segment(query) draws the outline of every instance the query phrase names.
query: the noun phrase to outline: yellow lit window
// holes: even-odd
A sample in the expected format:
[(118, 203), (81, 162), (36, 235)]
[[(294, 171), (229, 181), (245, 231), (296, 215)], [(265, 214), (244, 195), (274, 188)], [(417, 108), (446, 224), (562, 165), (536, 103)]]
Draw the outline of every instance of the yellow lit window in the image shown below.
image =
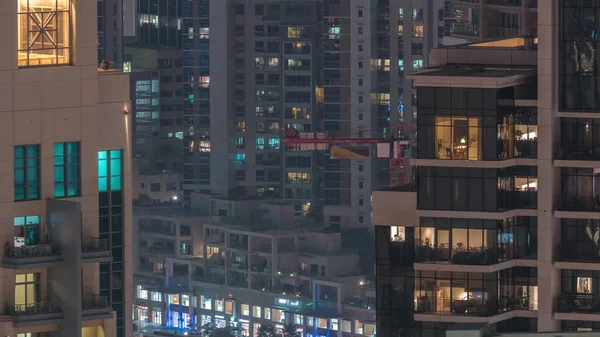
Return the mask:
[(288, 27), (288, 38), (300, 38), (302, 35), (303, 31), (303, 27)]
[(69, 64), (70, 60), (70, 14), (71, 9), (69, 0), (19, 0), (18, 25), (18, 65), (22, 67), (50, 65)]
[(412, 37), (418, 38), (422, 38), (424, 34), (424, 29), (422, 25), (417, 25), (412, 27)]

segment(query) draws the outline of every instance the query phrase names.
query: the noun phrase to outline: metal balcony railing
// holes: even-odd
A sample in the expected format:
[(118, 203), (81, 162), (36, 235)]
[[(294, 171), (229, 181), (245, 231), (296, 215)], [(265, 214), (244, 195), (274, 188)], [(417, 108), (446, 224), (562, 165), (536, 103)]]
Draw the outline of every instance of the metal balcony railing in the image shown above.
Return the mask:
[(108, 243), (106, 239), (93, 238), (91, 239), (83, 240), (81, 244), (81, 249), (82, 253), (94, 252), (107, 251), (108, 249)]
[(82, 310), (88, 310), (97, 309), (108, 308), (110, 307), (110, 303), (108, 301), (107, 296), (103, 296), (93, 295), (91, 297), (87, 297), (82, 299)]
[(16, 316), (26, 316), (35, 315), (56, 313), (60, 313), (61, 309), (59, 306), (52, 303), (48, 301), (49, 302), (43, 302), (27, 304), (21, 304), (7, 305), (7, 310), (11, 315)]
[(41, 244), (37, 245), (31, 245), (15, 247), (13, 246), (5, 246), (5, 257), (10, 258), (29, 258), (51, 256), (60, 255), (59, 245), (55, 244)]

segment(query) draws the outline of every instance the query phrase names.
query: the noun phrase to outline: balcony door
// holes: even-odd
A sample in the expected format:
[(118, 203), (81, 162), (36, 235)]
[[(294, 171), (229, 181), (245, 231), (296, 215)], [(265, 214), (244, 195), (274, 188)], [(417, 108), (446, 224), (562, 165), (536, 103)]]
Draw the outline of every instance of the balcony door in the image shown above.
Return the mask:
[(27, 274), (19, 274), (15, 276), (15, 296), (14, 300), (15, 306), (15, 311), (25, 311), (36, 303), (40, 303), (40, 278), (39, 273), (31, 273)]

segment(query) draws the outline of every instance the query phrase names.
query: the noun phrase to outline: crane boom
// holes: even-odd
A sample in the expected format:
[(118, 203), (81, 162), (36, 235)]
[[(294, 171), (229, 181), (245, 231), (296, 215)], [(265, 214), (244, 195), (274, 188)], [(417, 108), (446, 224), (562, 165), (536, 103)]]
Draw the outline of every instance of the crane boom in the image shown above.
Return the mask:
[(390, 134), (394, 137), (383, 138), (364, 138), (360, 137), (356, 138), (344, 137), (329, 137), (323, 132), (304, 132), (300, 133), (295, 129), (291, 128), (286, 131), (286, 136), (282, 142), (287, 145), (288, 150), (297, 151), (303, 151), (328, 150), (331, 145), (375, 144), (377, 144), (377, 155), (378, 159), (385, 159), (389, 161), (390, 165), (390, 186), (393, 187), (405, 184), (409, 182), (408, 168), (409, 164), (411, 143), (413, 138), (411, 132), (406, 132), (412, 127), (402, 124), (398, 124)]

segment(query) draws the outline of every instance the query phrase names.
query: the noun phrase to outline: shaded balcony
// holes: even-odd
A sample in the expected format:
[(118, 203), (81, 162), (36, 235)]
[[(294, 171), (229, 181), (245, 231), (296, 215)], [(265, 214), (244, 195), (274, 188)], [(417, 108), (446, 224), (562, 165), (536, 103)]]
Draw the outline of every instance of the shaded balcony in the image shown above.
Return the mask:
[(112, 261), (111, 253), (106, 239), (93, 238), (89, 239), (81, 241), (81, 248), (82, 258), (84, 263), (108, 262)]
[[(414, 228), (415, 255), (415, 261), (422, 263), (440, 263), (460, 265), (490, 265), (514, 259), (535, 259), (537, 250), (537, 229), (535, 221), (528, 217), (517, 217), (496, 221), (492, 220), (483, 222), (479, 221), (472, 221), (468, 222), (463, 219), (427, 219), (421, 220), (437, 227), (420, 226)], [(469, 223), (470, 228), (464, 228)]]
[(91, 320), (108, 318), (112, 317), (112, 308), (106, 296), (100, 296), (93, 294), (95, 295), (85, 296), (82, 300), (82, 315), (84, 320)]
[(558, 202), (557, 209), (560, 211), (588, 212), (600, 212), (600, 196), (597, 195), (593, 196), (588, 196), (574, 195), (562, 194), (558, 196)]
[(560, 279), (561, 293), (557, 299), (557, 311), (561, 313), (600, 314), (600, 271), (568, 269), (569, 270), (561, 270), (561, 281)]
[(591, 242), (565, 243), (561, 243), (558, 247), (558, 260), (562, 262), (600, 262), (600, 251), (597, 245), (590, 241)]
[(40, 303), (6, 305), (6, 311), (13, 317), (14, 325), (17, 328), (36, 326), (43, 324), (45, 325), (50, 324), (59, 324), (63, 317), (61, 307), (51, 302), (38, 302)]
[(564, 293), (559, 296), (557, 306), (557, 311), (561, 313), (593, 313), (597, 314), (600, 313), (600, 300), (591, 294), (583, 293)]
[(47, 268), (62, 262), (63, 258), (60, 250), (58, 244), (40, 244), (38, 245), (25, 245), (16, 247), (11, 245), (5, 246), (4, 253), (4, 257), (2, 263), (2, 268), (18, 269)]
[(566, 143), (568, 144), (560, 144), (556, 155), (557, 159), (564, 160), (570, 160), (593, 161), (600, 161), (600, 145), (596, 146), (592, 144)]

